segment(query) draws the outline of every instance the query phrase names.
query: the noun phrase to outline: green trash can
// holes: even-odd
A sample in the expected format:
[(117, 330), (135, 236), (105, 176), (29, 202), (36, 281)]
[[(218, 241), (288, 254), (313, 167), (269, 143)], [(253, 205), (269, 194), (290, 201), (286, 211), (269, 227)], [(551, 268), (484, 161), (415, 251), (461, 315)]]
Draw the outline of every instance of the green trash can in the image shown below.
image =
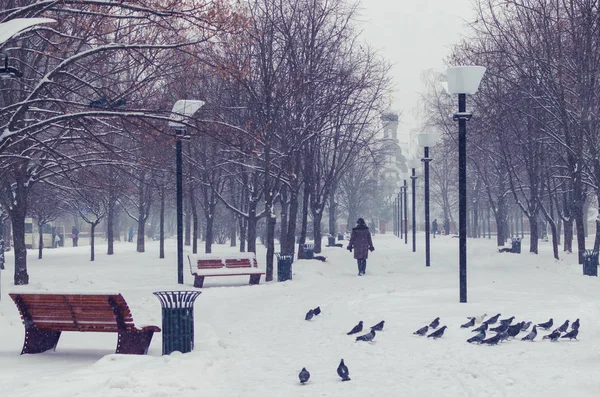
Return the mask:
[(304, 253), (303, 258), (306, 259), (314, 259), (314, 244), (304, 244), (304, 248), (303, 251)]
[(511, 243), (512, 241), (512, 248), (511, 246), (512, 252), (513, 253), (521, 253), (521, 239), (517, 237), (518, 238), (512, 238)]
[(345, 234), (339, 233), (337, 237), (338, 241), (340, 241), (344, 240), (344, 235)]
[(336, 244), (336, 240), (334, 236), (329, 236), (328, 239), (328, 245), (330, 246), (334, 246)]
[(292, 270), (293, 256), (288, 254), (276, 253), (277, 261), (277, 266), (278, 282), (281, 282), (285, 281), (292, 280)]
[(589, 250), (589, 249), (584, 251), (583, 256), (583, 275), (593, 276), (598, 277), (598, 268), (599, 262), (598, 255), (598, 251)]
[(162, 354), (167, 355), (175, 351), (186, 353), (192, 351), (194, 347), (194, 321), (193, 308), (196, 298), (200, 295), (201, 291), (160, 291), (152, 293), (160, 300), (162, 308)]

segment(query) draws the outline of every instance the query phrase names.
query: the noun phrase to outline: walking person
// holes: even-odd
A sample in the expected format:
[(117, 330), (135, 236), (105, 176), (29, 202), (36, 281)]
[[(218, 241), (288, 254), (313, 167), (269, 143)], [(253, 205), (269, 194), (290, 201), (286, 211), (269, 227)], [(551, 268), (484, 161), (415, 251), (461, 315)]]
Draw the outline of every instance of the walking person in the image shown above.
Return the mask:
[(366, 271), (366, 263), (369, 251), (374, 251), (371, 234), (368, 227), (367, 227), (363, 218), (359, 218), (357, 221), (357, 226), (352, 229), (351, 237), (347, 249), (352, 252), (354, 248), (354, 257), (357, 261), (358, 267), (358, 276), (364, 275)]
[(73, 247), (77, 247), (78, 245), (78, 238), (79, 230), (74, 226), (72, 226), (72, 239)]
[(134, 230), (132, 226), (130, 226), (128, 233), (128, 242), (133, 242), (134, 232)]
[(435, 220), (432, 223), (432, 228), (433, 238), (435, 238), (435, 236), (438, 232), (438, 224), (437, 219), (433, 219)]

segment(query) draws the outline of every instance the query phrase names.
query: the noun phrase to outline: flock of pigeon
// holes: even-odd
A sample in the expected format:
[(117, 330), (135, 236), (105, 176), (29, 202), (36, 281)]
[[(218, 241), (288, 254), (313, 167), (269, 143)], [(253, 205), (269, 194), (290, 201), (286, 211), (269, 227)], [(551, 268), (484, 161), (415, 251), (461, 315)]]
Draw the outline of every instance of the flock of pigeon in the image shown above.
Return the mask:
[[(385, 321), (380, 321), (380, 322), (371, 327), (370, 328), (370, 332), (364, 334), (356, 337), (356, 341), (372, 342), (375, 337), (377, 331), (382, 331), (385, 323)], [(350, 381), (349, 372), (348, 368), (345, 364), (342, 358), (337, 369), (337, 373), (342, 381)], [(317, 316), (322, 312), (319, 306), (314, 309), (310, 309), (305, 316), (305, 321), (310, 321), (315, 316)], [(304, 366), (299, 374), (300, 383), (305, 384), (310, 378), (310, 373)], [(359, 323), (348, 332), (347, 335), (351, 335), (359, 333), (363, 330), (363, 321), (359, 321)]]
[[(499, 313), (494, 316), (486, 320), (487, 313), (480, 316), (468, 317), (469, 321), (461, 326), (461, 328), (469, 328), (481, 323), (481, 325), (471, 331), (479, 333), (467, 340), (468, 343), (474, 343), (492, 345), (496, 345), (500, 342), (506, 340), (511, 337), (515, 338), (522, 332), (527, 332), (532, 323), (531, 321), (523, 321), (513, 324), (514, 316), (504, 319), (498, 319), (502, 315)], [(559, 327), (553, 330), (550, 334), (543, 336), (543, 339), (548, 339), (553, 342), (557, 341), (561, 338), (573, 339), (577, 340), (580, 324), (579, 318), (571, 324), (571, 329), (569, 330), (569, 320), (567, 320)], [(537, 336), (537, 329), (550, 330), (554, 324), (552, 317), (547, 322), (541, 323), (533, 326), (532, 330), (525, 336), (520, 339), (523, 341), (533, 341)], [(439, 328), (439, 316), (429, 324), (421, 328), (414, 332), (415, 335), (424, 336), (429, 330)], [(435, 339), (440, 338), (447, 327), (443, 326), (426, 336)], [(486, 331), (494, 331), (496, 334), (486, 339)], [(499, 326), (491, 327), (490, 326), (499, 322)]]

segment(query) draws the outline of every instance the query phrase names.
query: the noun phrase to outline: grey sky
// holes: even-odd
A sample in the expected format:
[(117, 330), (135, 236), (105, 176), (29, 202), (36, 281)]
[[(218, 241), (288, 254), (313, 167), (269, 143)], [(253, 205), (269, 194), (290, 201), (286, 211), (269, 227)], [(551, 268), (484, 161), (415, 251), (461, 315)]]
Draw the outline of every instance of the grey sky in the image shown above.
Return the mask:
[(443, 62), (453, 44), (459, 41), (461, 36), (466, 30), (465, 21), (470, 21), (474, 14), (471, 0), (361, 0), (361, 16), (364, 39), (372, 45), (389, 61), (394, 65), (392, 72), (395, 85), (392, 108), (402, 113), (398, 133), (403, 134), (419, 125), (414, 114), (414, 107), (419, 98), (419, 92), (423, 91), (420, 74), (426, 69), (444, 70)]

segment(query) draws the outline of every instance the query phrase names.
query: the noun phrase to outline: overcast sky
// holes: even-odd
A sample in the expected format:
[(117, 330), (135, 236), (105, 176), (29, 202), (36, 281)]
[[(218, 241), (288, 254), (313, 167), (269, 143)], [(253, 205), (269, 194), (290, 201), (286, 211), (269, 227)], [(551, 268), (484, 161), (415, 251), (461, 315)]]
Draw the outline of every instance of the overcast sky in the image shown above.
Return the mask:
[(465, 21), (471, 21), (474, 14), (471, 0), (361, 0), (361, 16), (364, 39), (379, 51), (393, 66), (392, 74), (395, 85), (392, 108), (397, 111), (401, 112), (399, 134), (404, 134), (409, 130), (417, 127), (419, 121), (413, 116), (414, 107), (419, 98), (419, 93), (424, 90), (421, 83), (421, 73), (429, 68), (444, 72), (443, 61), (449, 53), (451, 46), (459, 41), (466, 30)]

